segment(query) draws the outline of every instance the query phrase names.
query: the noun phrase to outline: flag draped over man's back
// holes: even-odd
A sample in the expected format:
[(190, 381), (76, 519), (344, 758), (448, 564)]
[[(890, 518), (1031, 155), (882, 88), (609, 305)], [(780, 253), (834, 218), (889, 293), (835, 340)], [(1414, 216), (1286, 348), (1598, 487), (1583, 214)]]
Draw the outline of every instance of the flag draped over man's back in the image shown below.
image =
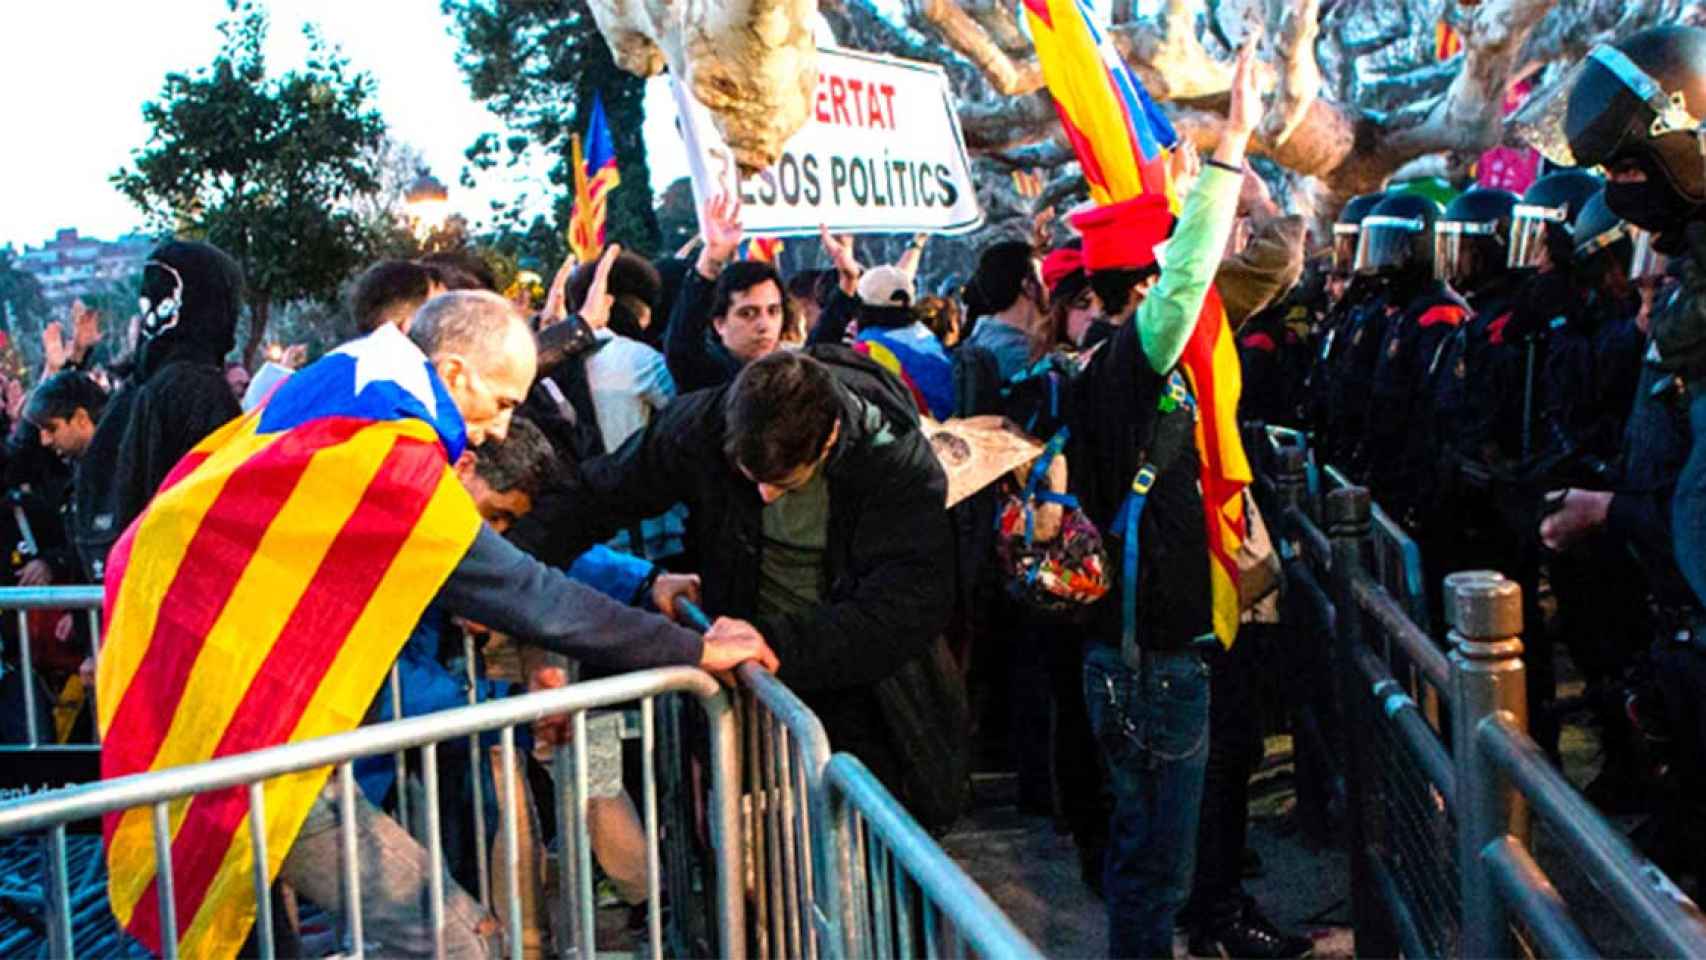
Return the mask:
[[(1167, 150), (1177, 142), (1177, 133), (1123, 61), (1084, 0), (1024, 0), (1029, 26), (1049, 91), (1064, 129), (1082, 167), (1093, 200), (1100, 204), (1118, 203), (1146, 193), (1163, 193), (1177, 212), (1167, 167)], [(1239, 608), (1237, 553), (1247, 534), (1242, 494), (1252, 478), (1236, 420), (1242, 375), (1229, 324), (1218, 293), (1211, 286), (1195, 328), (1180, 361), (1200, 410), (1196, 431), (1211, 564), (1215, 632), (1228, 647), (1236, 636)]]
[[(385, 325), (296, 374), (261, 408), (222, 427), (187, 454), (110, 554), (106, 577), (106, 631), (97, 684), (104, 778), (141, 773), (350, 730), (360, 723), (410, 630), (473, 540), (481, 521), (450, 466), (466, 444), (463, 421), (423, 354), (393, 326)], [(252, 841), (246, 788), (233, 787), (170, 803), (171, 859), (181, 955), (222, 958), (236, 954), (254, 921)], [(150, 810), (143, 807), (105, 818), (110, 907), (121, 925), (156, 954), (162, 950)], [(322, 768), (270, 780), (263, 787), (269, 880), (276, 875), (330, 770)]]
[(609, 195), (620, 183), (617, 158), (609, 125), (601, 98), (595, 93), (589, 116), (583, 157), (582, 140), (575, 134), (571, 140), (571, 158), (574, 180), (574, 201), (568, 237), (572, 252), (581, 263), (594, 263), (604, 248), (606, 216)]

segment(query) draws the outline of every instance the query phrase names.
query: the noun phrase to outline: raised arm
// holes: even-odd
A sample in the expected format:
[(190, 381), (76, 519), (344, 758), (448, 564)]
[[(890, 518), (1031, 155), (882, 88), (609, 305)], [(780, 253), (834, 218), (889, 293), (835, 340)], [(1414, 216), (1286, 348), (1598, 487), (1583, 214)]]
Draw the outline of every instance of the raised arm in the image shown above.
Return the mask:
[(1138, 309), (1135, 320), (1145, 353), (1155, 371), (1165, 373), (1176, 365), (1193, 331), (1228, 240), (1236, 214), (1245, 151), (1263, 105), (1253, 71), (1254, 47), (1248, 44), (1240, 53), (1236, 65), (1226, 126), (1210, 161), (1184, 205), (1175, 233), (1167, 245), (1160, 279)]

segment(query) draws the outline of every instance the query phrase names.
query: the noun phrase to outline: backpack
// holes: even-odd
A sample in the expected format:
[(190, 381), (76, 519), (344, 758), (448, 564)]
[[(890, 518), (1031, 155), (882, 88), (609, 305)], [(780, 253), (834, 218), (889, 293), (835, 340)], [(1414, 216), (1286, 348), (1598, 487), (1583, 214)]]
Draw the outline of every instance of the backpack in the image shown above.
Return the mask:
[(1073, 359), (1051, 352), (1010, 377), (1002, 378), (994, 353), (983, 347), (964, 345), (954, 355), (955, 406), (958, 416), (997, 414), (1007, 418), (1033, 437), (1051, 437), (1067, 424), (1067, 386), (1079, 370)]
[[(1063, 427), (1054, 436), (1034, 463), (1022, 488), (1010, 478), (1004, 479), (996, 519), (996, 560), (1008, 593), (1023, 606), (1035, 612), (1054, 615), (1080, 613), (1107, 594), (1111, 585), (1108, 560), (1100, 532), (1070, 494), (1042, 489), (1043, 480), (1068, 440), (1069, 430)], [(1037, 512), (1047, 503), (1062, 508), (1058, 533), (1044, 542), (1036, 539)]]

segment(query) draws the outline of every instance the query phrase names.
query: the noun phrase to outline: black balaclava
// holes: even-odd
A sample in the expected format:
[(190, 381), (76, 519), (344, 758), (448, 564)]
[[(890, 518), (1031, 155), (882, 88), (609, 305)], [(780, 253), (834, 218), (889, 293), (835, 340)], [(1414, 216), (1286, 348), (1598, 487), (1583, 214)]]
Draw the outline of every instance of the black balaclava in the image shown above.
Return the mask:
[[(137, 370), (144, 380), (169, 362), (183, 361), (219, 364), (235, 348), (237, 319), (242, 304), (243, 274), (237, 262), (218, 248), (202, 242), (173, 240), (160, 245), (152, 251), (143, 272), (141, 297), (150, 303), (142, 318), (141, 338), (137, 350)], [(171, 317), (160, 306), (176, 295), (182, 297)]]

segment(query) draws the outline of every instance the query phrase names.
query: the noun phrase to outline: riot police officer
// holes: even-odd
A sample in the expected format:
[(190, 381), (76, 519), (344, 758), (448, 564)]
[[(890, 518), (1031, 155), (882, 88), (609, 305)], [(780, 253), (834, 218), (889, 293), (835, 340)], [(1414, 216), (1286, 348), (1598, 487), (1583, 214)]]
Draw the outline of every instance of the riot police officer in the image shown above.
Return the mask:
[[(1681, 288), (1653, 311), (1651, 327), (1659, 384), (1674, 405), (1688, 404), (1690, 450), (1677, 478), (1670, 516), (1675, 558), (1694, 595), (1676, 609), (1659, 608), (1664, 630), (1650, 651), (1662, 705), (1674, 741), (1671, 767), (1675, 820), (1690, 827), (1673, 841), (1694, 852), (1696, 870), (1704, 866), (1701, 824), (1706, 823), (1706, 644), (1706, 501), (1706, 340), (1706, 156), (1701, 153), (1700, 134), (1706, 111), (1706, 31), (1688, 27), (1659, 27), (1593, 49), (1572, 79), (1562, 130), (1575, 163), (1605, 167), (1609, 175), (1605, 198), (1611, 211), (1636, 226), (1653, 232), (1655, 248), (1680, 260)], [(1584, 497), (1555, 514), (1561, 522), (1580, 518)], [(1619, 497), (1608, 497), (1598, 514), (1607, 518)]]
[(1434, 275), (1435, 225), (1443, 211), (1435, 200), (1415, 194), (1395, 194), (1384, 199), (1363, 222), (1356, 264), (1357, 272), (1380, 283), (1385, 291), (1385, 319), (1370, 370), (1370, 416), (1366, 437), (1369, 484), (1379, 502), (1414, 534), (1420, 530), (1420, 507), (1429, 491), (1426, 432), (1415, 428), (1429, 406), (1422, 387), (1447, 338), (1470, 318), (1469, 306)]
[(1373, 367), (1363, 356), (1374, 348), (1369, 317), (1378, 317), (1383, 299), (1379, 285), (1354, 273), (1355, 257), (1363, 220), (1382, 198), (1383, 194), (1365, 194), (1352, 198), (1341, 211), (1334, 226), (1334, 259), (1328, 287), (1340, 286), (1343, 292), (1328, 314), (1310, 381), (1312, 417), (1328, 462), (1344, 466), (1362, 440), (1369, 389), (1366, 378), (1356, 372)]
[(1510, 312), (1518, 292), (1518, 276), (1508, 268), (1507, 244), (1513, 211), (1521, 198), (1506, 189), (1474, 188), (1453, 199), (1435, 228), (1435, 275), (1467, 300), (1474, 315), (1450, 334), (1430, 370), (1427, 387), (1431, 405), (1424, 427), (1436, 483), (1423, 523), (1434, 533), (1424, 560), (1431, 595), (1438, 610), (1438, 586), (1445, 574), (1457, 570), (1497, 566), (1502, 529), (1491, 495), (1486, 446), (1492, 430), (1493, 405), (1487, 402), (1487, 331), (1490, 324)]

